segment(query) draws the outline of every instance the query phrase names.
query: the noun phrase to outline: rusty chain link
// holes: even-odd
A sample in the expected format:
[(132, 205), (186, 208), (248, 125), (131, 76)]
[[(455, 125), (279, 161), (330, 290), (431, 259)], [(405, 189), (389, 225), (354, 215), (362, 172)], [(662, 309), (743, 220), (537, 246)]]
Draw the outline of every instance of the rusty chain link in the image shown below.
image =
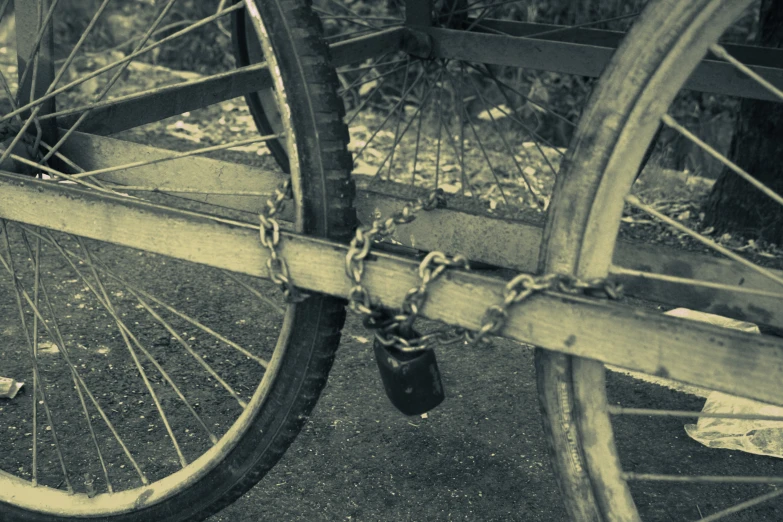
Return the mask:
[(287, 302), (301, 302), (307, 297), (294, 286), (290, 276), (286, 261), (279, 254), (277, 250), (280, 239), (280, 225), (275, 217), (282, 211), (286, 199), (292, 199), (292, 188), (290, 178), (275, 190), (275, 194), (266, 201), (266, 206), (263, 213), (259, 214), (260, 225), (259, 229), (261, 244), (271, 252), (266, 264), (270, 279), (280, 286)]
[(390, 236), (396, 229), (397, 225), (411, 223), (415, 218), (415, 214), (422, 210), (431, 210), (438, 207), (444, 197), (441, 189), (434, 190), (425, 198), (419, 198), (415, 202), (406, 204), (403, 209), (385, 220), (375, 219), (372, 225), (357, 228), (355, 235), (350, 244), (345, 263), (345, 270), (347, 275), (354, 283), (348, 295), (350, 309), (357, 313), (367, 316), (378, 315), (374, 312), (369, 292), (362, 284), (364, 269), (364, 262), (370, 251), (373, 241)]
[(406, 294), (401, 305), (401, 313), (393, 317), (390, 323), (375, 329), (375, 338), (386, 346), (393, 346), (401, 351), (407, 352), (425, 350), (434, 341), (440, 344), (447, 344), (461, 340), (462, 336), (452, 340), (447, 327), (424, 335), (419, 335), (413, 330), (413, 325), (420, 313), (428, 297), (427, 290), (428, 285), (435, 280), (448, 268), (456, 268), (469, 269), (468, 259), (460, 254), (450, 258), (441, 252), (435, 251), (429, 253), (421, 262), (418, 271), (421, 282), (419, 286), (411, 288)]
[(553, 274), (537, 276), (529, 274), (519, 274), (508, 282), (504, 289), (503, 302), (487, 308), (480, 327), (476, 332), (461, 327), (451, 328), (446, 327), (423, 335), (414, 332), (413, 323), (419, 315), (427, 298), (428, 285), (450, 267), (469, 269), (468, 259), (460, 255), (449, 258), (441, 252), (430, 252), (419, 265), (420, 286), (408, 290), (398, 313), (373, 305), (369, 291), (363, 286), (364, 262), (370, 252), (373, 241), (390, 236), (396, 230), (396, 226), (412, 222), (417, 212), (437, 208), (441, 203), (444, 193), (438, 188), (425, 198), (420, 198), (414, 203), (407, 203), (403, 209), (384, 220), (377, 218), (372, 225), (358, 228), (348, 250), (345, 262), (345, 272), (354, 284), (348, 294), (349, 308), (364, 317), (363, 322), (366, 328), (375, 330), (375, 338), (383, 344), (407, 352), (425, 350), (434, 342), (442, 345), (463, 342), (475, 343), (487, 340), (487, 335), (498, 335), (505, 326), (510, 308), (535, 293), (554, 290), (572, 294), (583, 294), (619, 299), (622, 295), (622, 286), (605, 279), (580, 280), (572, 276)]
[(564, 293), (579, 294), (583, 293), (594, 296), (603, 295), (611, 299), (619, 299), (622, 295), (622, 286), (606, 279), (595, 279), (583, 281), (571, 276), (559, 274), (549, 274), (538, 276), (523, 273), (516, 276), (507, 283), (504, 290), (502, 303), (493, 305), (487, 308), (480, 328), (475, 332), (462, 329), (466, 339), (472, 343), (486, 340), (486, 335), (498, 335), (504, 327), (508, 318), (508, 312), (512, 306), (526, 299), (535, 293), (551, 290), (557, 290)]

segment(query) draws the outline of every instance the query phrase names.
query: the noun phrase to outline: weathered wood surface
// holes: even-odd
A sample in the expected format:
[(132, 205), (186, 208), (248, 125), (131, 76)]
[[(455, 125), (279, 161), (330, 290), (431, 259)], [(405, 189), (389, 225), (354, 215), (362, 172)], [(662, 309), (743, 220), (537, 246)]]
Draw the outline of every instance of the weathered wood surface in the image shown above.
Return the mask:
[[(480, 31), (485, 28), (512, 36), (534, 38), (538, 40), (546, 40), (575, 43), (601, 47), (617, 48), (625, 36), (624, 32), (600, 29), (589, 27), (575, 27), (551, 24), (492, 19), (480, 20), (480, 26), (475, 30)], [(783, 69), (783, 50), (769, 47), (765, 48), (749, 45), (724, 44), (725, 48), (730, 54), (746, 65)], [(715, 56), (710, 53), (708, 59), (717, 60)], [(475, 19), (470, 17), (466, 23), (471, 24)]]
[[(624, 35), (620, 32), (589, 29), (576, 29), (533, 38), (526, 37), (563, 27), (550, 25), (485, 19), (481, 25), (510, 34), (501, 35), (422, 27), (433, 40), (433, 57), (464, 60), (472, 62), (505, 65), (596, 77), (600, 74)], [(80, 126), (83, 131), (107, 135), (238, 97), (250, 92), (267, 88), (272, 84), (268, 71), (258, 64), (212, 76), (161, 88), (154, 91), (100, 103)], [(730, 64), (714, 59), (704, 60), (685, 87), (699, 91), (775, 101), (775, 97), (755, 82), (740, 74)], [(404, 45), (405, 28), (390, 28), (371, 34), (353, 38), (331, 45), (332, 63), (335, 67), (359, 63), (369, 58), (378, 57)], [(783, 88), (783, 51), (745, 46), (726, 46), (729, 53), (741, 60), (777, 86)], [(57, 123), (62, 127), (69, 127), (79, 116), (79, 112), (61, 116)]]
[[(264, 64), (245, 67), (223, 73), (166, 86), (150, 91), (104, 101), (92, 108), (90, 115), (78, 126), (82, 131), (101, 135), (108, 135), (157, 121), (242, 96), (246, 93), (271, 87), (271, 77)], [(75, 108), (57, 117), (59, 127), (70, 128), (78, 119), (85, 108)]]
[[(49, 24), (48, 28), (43, 31), (41, 41), (37, 44), (35, 36), (40, 33), (39, 6), (41, 10), (41, 16), (45, 16), (52, 4), (52, 0), (15, 2), (15, 11), (13, 15), (16, 23), (16, 49), (18, 68), (19, 87), (17, 91), (18, 97), (16, 101), (20, 106), (44, 95), (55, 76), (53, 24)], [(44, 140), (50, 144), (57, 142), (57, 130), (53, 122), (43, 122), (42, 127), (42, 135)], [(38, 114), (43, 115), (55, 111), (55, 101), (52, 99), (42, 104)], [(38, 44), (38, 59), (36, 71), (28, 70), (36, 65), (35, 61), (27, 62), (28, 58), (32, 56)], [(31, 111), (26, 111), (21, 114), (25, 119), (30, 115)], [(34, 76), (36, 81), (34, 91), (31, 92)]]
[[(158, 186), (162, 192), (175, 188), (198, 189), (204, 193), (172, 193), (189, 200), (257, 213), (262, 209), (266, 198), (257, 196), (228, 195), (231, 191), (270, 194), (284, 180), (281, 172), (232, 162), (216, 160), (200, 156), (193, 156), (99, 175), (100, 180), (128, 186)], [(62, 147), (63, 153), (83, 169), (89, 171), (137, 162), (165, 158), (177, 152), (116, 139), (75, 132)]]
[[(614, 53), (615, 47), (606, 42), (592, 43), (549, 40), (454, 30), (441, 28), (427, 28), (422, 30), (432, 37), (432, 57), (526, 68), (593, 77), (599, 76)], [(738, 72), (733, 66), (725, 62), (714, 60), (704, 60), (696, 69), (684, 87), (697, 91), (773, 101), (778, 100), (755, 81)], [(775, 67), (757, 65), (750, 67), (778, 88), (783, 88), (783, 69), (780, 64)], [(759, 63), (769, 63), (765, 58), (757, 58)]]
[[(541, 293), (511, 311), (503, 335), (516, 340), (642, 372), (659, 375), (692, 384), (783, 405), (779, 382), (783, 382), (783, 340), (728, 330), (576, 296)], [(0, 217), (63, 231), (264, 278), (267, 252), (259, 241), (254, 225), (226, 224), (126, 198), (102, 196), (73, 187), (0, 173)], [(430, 297), (422, 312), (428, 317), (472, 329), (479, 328), (486, 307), (501, 302), (504, 281), (472, 273), (453, 270), (430, 286)], [(292, 278), (301, 288), (345, 296), (352, 283), (344, 273), (345, 246), (285, 233), (279, 250), (288, 262)], [(419, 284), (416, 262), (378, 252), (366, 262), (365, 283), (376, 301), (389, 306), (399, 306), (407, 290)]]
[[(681, 282), (652, 280), (642, 275), (624, 272), (618, 268), (615, 273), (630, 295), (783, 328), (783, 309), (776, 294), (783, 294), (783, 289), (777, 291), (765, 277), (725, 259), (656, 245), (619, 241), (614, 256), (614, 264), (625, 269), (663, 274), (683, 278)], [(473, 260), (532, 273), (536, 271), (544, 219), (513, 220), (464, 211), (458, 208), (419, 213), (415, 222), (398, 228), (393, 238), (404, 245), (424, 251), (441, 250), (452, 255), (460, 253)], [(280, 172), (200, 157), (191, 157), (102, 175), (102, 179), (125, 185), (157, 185), (164, 191), (168, 187), (197, 188), (206, 192), (246, 191), (270, 194), (282, 180)], [(91, 170), (138, 160), (165, 157), (169, 151), (113, 139), (76, 133), (65, 146), (65, 153), (84, 168)], [(355, 201), (360, 220), (369, 224), (377, 212), (386, 217), (401, 209), (406, 200), (371, 190), (360, 190)], [(182, 198), (255, 213), (260, 212), (266, 197), (177, 193)], [(754, 293), (741, 293), (718, 288), (696, 288), (687, 279), (717, 282), (762, 291)]]
[[(97, 105), (79, 127), (82, 131), (102, 135), (108, 135), (139, 126), (236, 98), (252, 92), (270, 88), (273, 82), (265, 64), (255, 64), (214, 75), (166, 86), (155, 90), (106, 101)], [(332, 61), (335, 66), (361, 62), (366, 59), (382, 55), (401, 45), (403, 29), (394, 28), (331, 45)], [(61, 127), (70, 127), (79, 117), (84, 108), (77, 109), (58, 117), (57, 123)]]

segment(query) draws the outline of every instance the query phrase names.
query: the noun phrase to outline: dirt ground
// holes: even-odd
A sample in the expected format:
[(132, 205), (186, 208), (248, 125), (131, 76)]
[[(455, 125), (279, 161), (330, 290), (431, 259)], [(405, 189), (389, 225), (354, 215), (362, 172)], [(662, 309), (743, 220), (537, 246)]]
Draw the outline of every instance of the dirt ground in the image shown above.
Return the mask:
[[(489, 347), (440, 349), (437, 354), (448, 399), (424, 418), (405, 416), (397, 412), (384, 395), (366, 332), (354, 316), (349, 318), (343, 341), (326, 389), (306, 427), (278, 465), (256, 487), (231, 506), (209, 520), (216, 522), (263, 520), (342, 520), (385, 521), (412, 520), (567, 521), (548, 460), (536, 395), (531, 349), (505, 340), (494, 340)], [(627, 468), (642, 472), (757, 475), (781, 473), (779, 460), (730, 451), (709, 449), (688, 438), (682, 426), (692, 420), (633, 418), (619, 424), (619, 437)], [(733, 502), (762, 493), (766, 489), (730, 486), (668, 486), (651, 488), (646, 483), (635, 498), (645, 521), (696, 520)], [(629, 406), (700, 410), (704, 399), (609, 372), (610, 401)], [(780, 503), (772, 502), (727, 520), (772, 521), (783, 517)]]
[(210, 520), (215, 521), (285, 520), (298, 521), (321, 520), (516, 520), (549, 521), (566, 519), (548, 463), (536, 399), (531, 350), (502, 340), (482, 349), (453, 348), (437, 351), (447, 400), (425, 416), (407, 417), (396, 411), (384, 394), (368, 335), (355, 316), (350, 318), (325, 392), (302, 433), (270, 475), (240, 500)]

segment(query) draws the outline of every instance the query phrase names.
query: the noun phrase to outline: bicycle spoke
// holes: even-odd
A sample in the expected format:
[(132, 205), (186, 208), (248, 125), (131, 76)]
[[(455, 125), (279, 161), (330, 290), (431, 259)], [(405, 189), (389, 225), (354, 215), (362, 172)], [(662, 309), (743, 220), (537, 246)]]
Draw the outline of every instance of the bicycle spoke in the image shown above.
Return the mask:
[[(417, 162), (418, 158), (421, 139), (421, 133), (424, 116), (424, 111), (420, 111), (418, 114), (419, 120), (417, 128), (413, 162), (412, 169), (412, 185), (415, 181), (415, 175), (417, 167)], [(437, 180), (436, 182), (436, 189), (437, 187)]]
[[(380, 174), (386, 163), (393, 155), (394, 151), (402, 138), (415, 120), (417, 115), (419, 115), (422, 109), (423, 104), (429, 96), (433, 88), (430, 88), (426, 93), (422, 101), (422, 105), (417, 108), (410, 121), (405, 126), (401, 133), (399, 135), (395, 135), (395, 141), (392, 146), (391, 149), (380, 164), (376, 173), (373, 177), (373, 181), (380, 179)], [(391, 175), (391, 170), (389, 176)]]
[(116, 311), (94, 266), (89, 252), (80, 237), (77, 237), (77, 241), (85, 254), (93, 275), (97, 288), (89, 281), (75, 265), (71, 264), (71, 266), (83, 282), (90, 290), (104, 308), (113, 318), (137, 369), (147, 390), (155, 405), (159, 415), (168, 433), (183, 468), (187, 466), (187, 462), (166, 416), (157, 394), (152, 386), (132, 344), (136, 345), (148, 358), (168, 381), (170, 381), (157, 363), (142, 346), (120, 318)]
[(354, 156), (355, 163), (362, 155), (374, 138), (380, 132), (396, 111), (404, 102), (409, 92), (413, 90), (413, 89), (424, 76), (421, 71), (410, 87), (400, 96), (400, 100), (397, 102), (378, 126), (362, 148)]
[[(459, 158), (461, 182), (461, 192), (464, 197), (466, 188), (470, 189), (473, 194), (472, 188), (467, 177), (465, 165), (465, 148), (464, 125), (466, 117), (464, 102), (464, 96), (462, 92), (462, 83), (457, 83), (457, 118), (459, 122)], [(460, 65), (461, 76), (464, 77), (464, 63), (460, 61)], [(454, 76), (449, 73), (450, 78)]]
[(227, 271), (223, 271), (223, 274), (237, 284), (246, 289), (246, 290), (271, 307), (282, 317), (286, 312), (286, 309), (280, 306), (257, 290), (238, 278), (237, 276), (232, 273)]
[[(230, 346), (247, 357), (254, 360), (263, 368), (267, 368), (268, 362), (245, 349), (196, 320), (173, 307), (162, 300), (130, 283), (115, 274), (98, 258), (96, 264), (93, 259), (86, 259), (63, 247), (50, 236), (43, 239), (55, 247), (75, 271), (79, 271), (73, 261), (83, 263), (92, 269), (94, 268), (102, 272), (107, 276), (120, 284), (139, 301), (139, 302), (148, 312), (153, 309), (141, 298), (143, 297), (164, 308), (171, 313), (183, 319), (218, 340)], [(155, 312), (156, 319), (176, 337), (180, 336), (171, 330), (171, 326)], [(269, 304), (274, 306), (280, 312), (284, 314), (283, 310), (256, 291), (248, 287), (253, 293)], [(244, 403), (229, 386), (225, 385), (227, 389), (240, 403)], [(187, 345), (186, 350), (192, 350), (187, 343), (178, 339), (180, 344)], [(215, 371), (207, 364), (205, 368), (211, 373)], [(39, 237), (36, 233), (25, 227), (28, 232)], [(222, 381), (215, 372), (216, 380)], [(196, 358), (203, 362), (196, 353)]]
[[(183, 92), (192, 93), (194, 88), (219, 81), (223, 82), (236, 80), (236, 78), (247, 73), (268, 70), (267, 64), (264, 62), (181, 82), (170, 85), (142, 90), (122, 96), (113, 97), (109, 99), (75, 107), (71, 107), (40, 116), (39, 120), (44, 121), (55, 118), (70, 121), (69, 116), (79, 115), (77, 119), (85, 112), (101, 111), (99, 116), (104, 112), (130, 105), (133, 101), (137, 105), (144, 102), (154, 106), (160, 102), (159, 98), (177, 103), (179, 107), (184, 102), (174, 97), (179, 93)], [(203, 88), (196, 94), (202, 97), (213, 93), (205, 92)], [(220, 85), (219, 88), (225, 89), (225, 85)], [(233, 90), (229, 96), (237, 93)], [(210, 102), (217, 103), (224, 100)]]
[[(379, 80), (377, 84), (364, 98), (360, 104), (353, 110), (353, 114), (348, 118), (347, 116), (346, 125), (350, 126), (350, 125), (360, 113), (362, 109), (368, 105), (370, 101), (377, 92), (384, 86), (385, 79), (382, 75), (361, 83), (368, 83), (374, 81)], [(392, 74), (397, 70), (387, 73)], [(343, 96), (344, 95), (347, 91), (343, 92)]]
[(576, 124), (567, 118), (550, 109), (549, 107), (535, 100), (524, 94), (517, 89), (502, 80), (498, 78), (487, 69), (482, 70), (479, 66), (472, 64), (468, 64), (471, 68), (481, 74), (485, 77), (491, 80), (503, 90), (509, 91), (524, 100), (525, 102), (540, 108), (571, 127), (576, 129)]
[[(438, 100), (437, 104), (438, 126), (438, 132), (436, 152), (435, 188), (436, 190), (439, 186), (440, 165), (441, 153), (441, 149), (443, 125), (443, 112), (442, 101), (443, 87), (440, 82), (434, 82), (438, 87)], [(440, 64), (440, 73), (442, 79), (444, 68), (443, 64)]]
[(475, 80), (471, 79), (471, 82), (478, 97), (481, 101), (485, 110), (489, 116), (496, 134), (500, 137), (509, 156), (512, 160), (525, 184), (529, 192), (532, 196), (536, 195), (531, 182), (519, 163), (514, 152), (504, 134), (500, 130), (497, 121), (492, 113), (489, 105), (476, 84)]
[[(70, 368), (73, 376), (77, 378), (82, 388), (87, 394), (94, 406), (129, 460), (139, 476), (142, 484), (148, 484), (149, 481), (132, 455), (121, 437), (101, 406), (80, 375), (71, 360), (65, 343), (61, 341), (61, 344), (57, 345), (58, 350)], [(33, 300), (24, 289), (20, 289), (22, 295), (46, 331), (50, 338), (60, 340), (61, 336), (55, 334), (50, 328), (38, 309), (32, 306)], [(39, 238), (51, 245), (57, 245), (49, 232), (45, 231), (48, 238), (44, 238), (40, 235), (26, 227), (26, 231)], [(0, 258), (0, 262), (9, 273), (11, 268), (5, 261), (2, 255)], [(57, 326), (56, 317), (52, 312), (53, 324)]]
[[(89, 109), (82, 113), (79, 117), (68, 129), (44, 156), (42, 161), (46, 161), (57, 151), (73, 132), (75, 132), (92, 111)], [(136, 52), (144, 46), (155, 30), (173, 7), (176, 0), (170, 0), (165, 5), (158, 16), (147, 30), (132, 52)], [(108, 93), (116, 83), (130, 64), (131, 60), (120, 65), (106, 84), (95, 97), (95, 102), (100, 102)]]
[(629, 408), (613, 405), (609, 405), (608, 410), (610, 414), (617, 415), (646, 416), (656, 416), (682, 418), (714, 418), (744, 420), (755, 420), (783, 422), (783, 416), (778, 416), (755, 414), (718, 413), (699, 411), (667, 410), (643, 408)]
[[(36, 6), (38, 11), (38, 27), (29, 56), (24, 56), (24, 63), (29, 64), (37, 59), (39, 50), (47, 31), (56, 7), (60, 0), (52, 0), (45, 16), (42, 18), (43, 13), (41, 11), (42, 4), (37, 2)], [(29, 66), (23, 71), (19, 81), (20, 90), (24, 86), (30, 71)], [(33, 74), (37, 73), (37, 62), (33, 69)], [(22, 9), (29, 9), (30, 6), (21, 6)], [(31, 93), (31, 100), (34, 96), (34, 89)]]
[(762, 77), (754, 71), (732, 56), (728, 52), (724, 47), (718, 44), (714, 44), (710, 47), (710, 51), (717, 56), (727, 61), (740, 71), (754, 80), (761, 85), (781, 101), (783, 101), (783, 92)]
[(402, 22), (397, 23), (392, 23), (379, 26), (376, 28), (369, 28), (346, 34), (342, 33), (330, 36), (325, 36), (323, 40), (333, 45), (339, 43), (343, 40), (347, 40), (361, 36), (377, 32), (381, 30), (402, 26)]
[[(369, 65), (356, 67), (341, 67), (337, 72), (341, 74), (365, 71), (365, 74), (369, 73), (375, 68), (391, 65), (406, 64), (410, 59), (409, 55), (405, 58), (393, 60), (391, 61), (380, 63), (381, 60), (389, 56), (392, 52), (389, 52), (374, 59), (375, 61)], [(365, 75), (363, 75), (356, 79), (363, 79)], [(349, 88), (354, 86), (352, 83)]]
[[(117, 275), (112, 271), (103, 263), (99, 260), (95, 268), (103, 273), (108, 277), (122, 285), (130, 291), (139, 296), (158, 305), (220, 341), (226, 344), (245, 356), (255, 361), (263, 368), (267, 368), (269, 362), (252, 353), (224, 336), (216, 332), (190, 316), (178, 310), (161, 299), (149, 293), (130, 283)], [(67, 249), (61, 247), (60, 253), (68, 259), (70, 264), (75, 260), (90, 266), (90, 261), (82, 257)], [(46, 237), (43, 239), (57, 248), (57, 244), (52, 237)], [(24, 227), (26, 231), (37, 237), (39, 236), (27, 227)]]
[(65, 85), (55, 89), (47, 95), (38, 98), (0, 117), (0, 123), (9, 119), (27, 110), (34, 109), (57, 96), (100, 75), (105, 72), (130, 62), (139, 56), (146, 54), (180, 37), (214, 21), (232, 12), (243, 8), (244, 4), (240, 3), (224, 9), (220, 12), (202, 19), (187, 28), (172, 34), (154, 43), (130, 53), (122, 58), (92, 71)]
[(720, 483), (743, 484), (783, 484), (783, 477), (769, 476), (733, 476), (711, 475), (672, 475), (649, 473), (645, 473), (623, 472), (623, 479), (631, 481), (651, 481), (681, 483)]
[(700, 139), (677, 122), (675, 119), (668, 115), (662, 116), (662, 122), (667, 126), (674, 129), (682, 135), (730, 169), (779, 204), (783, 206), (783, 198), (730, 160)]
[[(394, 160), (394, 153), (397, 146), (400, 142), (401, 137), (399, 131), (401, 122), (405, 115), (405, 104), (403, 98), (403, 102), (400, 106), (397, 112), (397, 119), (395, 127), (394, 140), (390, 153), (388, 174), (386, 179), (391, 180), (392, 171)], [(410, 57), (406, 63), (406, 65), (402, 91), (406, 92), (410, 69)]]
[(83, 172), (68, 177), (67, 179), (75, 181), (87, 177), (96, 176), (102, 174), (130, 169), (179, 159), (189, 157), (251, 144), (270, 141), (284, 137), (284, 134), (273, 134), (275, 135), (260, 136), (243, 140), (239, 140), (219, 145), (205, 147), (184, 152), (176, 153), (160, 158), (135, 162)]
[[(38, 486), (37, 405), (40, 397), (52, 436), (67, 489), (72, 493), (73, 489), (63, 457), (57, 432), (49, 406), (49, 402), (44, 383), (41, 378), (38, 365), (38, 352), (37, 332), (34, 332), (32, 339), (26, 322), (22, 293), (27, 294), (21, 287), (21, 282), (17, 274), (5, 220), (0, 220), (0, 229), (4, 236), (5, 249), (8, 256), (8, 261), (0, 254), (0, 262), (7, 270), (13, 281), (17, 305), (20, 316), (20, 323), (30, 350), (32, 368), (34, 381), (33, 388), (33, 452), (32, 459), (33, 463), (32, 480), (34, 486)], [(31, 308), (36, 318), (40, 316), (40, 312), (37, 306), (37, 291), (34, 300), (28, 299), (28, 304)]]
[[(101, 451), (87, 407), (82, 388), (77, 372), (70, 360), (63, 337), (44, 282), (40, 280), (40, 288), (43, 295), (47, 313), (51, 319), (51, 323), (53, 330), (56, 335), (56, 342), (58, 349), (69, 368), (74, 386), (79, 397), (79, 401), (104, 475), (109, 493), (113, 493), (113, 487), (111, 482), (103, 455)], [(36, 271), (40, 271), (40, 254), (41, 238), (37, 236), (36, 241), (35, 264)], [(23, 229), (22, 234), (22, 238), (27, 250), (29, 257), (33, 258), (33, 252), (26, 234)], [(39, 316), (37, 313), (34, 317), (37, 322)]]
[(720, 511), (701, 519), (696, 522), (712, 522), (726, 517), (767, 501), (783, 495), (783, 489), (777, 489), (763, 495), (758, 496), (754, 498), (731, 507)]
[(93, 183), (82, 180), (75, 175), (71, 175), (40, 164), (15, 154), (10, 154), (9, 157), (17, 162), (34, 167), (55, 177), (60, 178), (66, 181), (72, 182), (97, 191), (106, 194), (118, 196), (124, 196), (122, 194), (97, 184), (99, 182)]
[(783, 285), (783, 279), (770, 271), (751, 262), (722, 246), (663, 214), (657, 211), (648, 205), (643, 204), (637, 196), (629, 195), (624, 199), (630, 205), (654, 217), (675, 229), (686, 234), (694, 239), (720, 253), (779, 284)]
[(467, 115), (467, 120), (486, 162), (490, 172), (492, 175), (501, 194), (504, 204), (508, 205), (508, 200), (493, 166), (477, 130), (476, 129), (471, 118)]

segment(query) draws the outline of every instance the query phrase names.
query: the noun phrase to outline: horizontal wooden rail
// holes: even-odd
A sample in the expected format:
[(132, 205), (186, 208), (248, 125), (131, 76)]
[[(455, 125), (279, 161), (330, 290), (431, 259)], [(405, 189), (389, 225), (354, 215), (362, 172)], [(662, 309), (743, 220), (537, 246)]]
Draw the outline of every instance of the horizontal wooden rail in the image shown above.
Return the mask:
[[(617, 48), (625, 36), (624, 32), (583, 27), (573, 27), (560, 25), (492, 19), (484, 19), (478, 24), (477, 31), (488, 29), (495, 32), (499, 32), (511, 36), (534, 38), (538, 40), (547, 40), (602, 47)], [(783, 50), (775, 48), (730, 44), (724, 44), (724, 48), (733, 56), (748, 66), (759, 66), (783, 69)], [(711, 52), (707, 59), (717, 59)], [(475, 19), (469, 18), (466, 24), (470, 25)]]
[[(478, 63), (505, 65), (593, 77), (599, 76), (625, 34), (620, 32), (580, 28), (564, 30), (563, 26), (485, 19), (475, 31), (470, 32), (437, 28), (416, 27), (430, 35), (433, 42), (433, 57), (462, 60)], [(241, 96), (271, 86), (269, 72), (258, 64), (234, 70), (104, 102), (98, 105), (79, 127), (85, 132), (108, 135)], [(775, 97), (752, 80), (737, 72), (731, 65), (716, 59), (706, 59), (686, 83), (687, 88), (705, 92), (777, 101)], [(403, 47), (408, 29), (397, 27), (350, 39), (331, 45), (332, 64), (336, 67), (358, 63)], [(748, 46), (726, 45), (728, 52), (753, 69), (779, 88), (783, 88), (783, 50)], [(58, 125), (68, 127), (78, 118), (83, 109), (58, 117)], [(483, 27), (507, 33), (503, 35), (481, 32)], [(556, 31), (537, 37), (535, 34)]]
[[(728, 289), (693, 286), (690, 280), (712, 281), (744, 288), (775, 292), (766, 278), (744, 267), (723, 258), (662, 246), (620, 240), (614, 255), (615, 272), (629, 295), (783, 328), (783, 308), (776, 296), (754, 293), (742, 293)], [(531, 273), (536, 271), (544, 219), (542, 214), (528, 211), (523, 218), (509, 219), (488, 214), (466, 200), (450, 199), (451, 208), (421, 213), (415, 221), (397, 229), (393, 239), (406, 246), (423, 251), (440, 250), (452, 254), (462, 253), (472, 260)], [(191, 157), (103, 175), (101, 179), (124, 185), (156, 185), (164, 192), (167, 188), (184, 187), (201, 190), (201, 194), (176, 193), (183, 198), (246, 212), (259, 213), (266, 198), (257, 196), (225, 195), (232, 190), (271, 194), (283, 179), (280, 173), (255, 167), (200, 157)], [(170, 151), (108, 138), (77, 133), (65, 144), (65, 153), (85, 169), (97, 169), (132, 161), (165, 157)], [(355, 202), (361, 222), (370, 223), (377, 212), (386, 217), (401, 209), (408, 200), (425, 193), (399, 184), (380, 185), (378, 190), (368, 190), (357, 176), (360, 187)], [(667, 274), (682, 280), (661, 281), (622, 270)]]
[[(698, 386), (783, 405), (783, 340), (739, 332), (591, 299), (555, 293), (537, 294), (511, 310), (502, 336), (568, 354), (586, 357), (627, 369), (665, 377)], [(268, 252), (260, 243), (255, 225), (229, 224), (128, 198), (103, 195), (55, 183), (0, 172), (0, 218), (53, 229), (263, 278)], [(423, 310), (424, 316), (472, 329), (478, 328), (487, 307), (501, 302), (505, 281), (455, 269), (429, 285), (429, 298)], [(353, 283), (344, 273), (346, 246), (284, 232), (279, 251), (288, 262), (293, 281), (301, 288), (345, 297)], [(366, 261), (365, 283), (375, 301), (388, 306), (399, 306), (408, 290), (419, 285), (416, 261), (378, 252)]]
[[(432, 38), (432, 57), (525, 68), (592, 77), (598, 77), (614, 53), (615, 46), (581, 42), (551, 40), (437, 28), (417, 28)], [(725, 62), (707, 59), (702, 62), (686, 83), (685, 88), (703, 92), (774, 101), (780, 101), (755, 81), (738, 72), (733, 66)], [(783, 88), (783, 62), (776, 67), (756, 65), (750, 67), (778, 88)], [(760, 58), (751, 61), (767, 64), (771, 61)], [(753, 53), (747, 52), (741, 56), (752, 58)], [(768, 50), (760, 49), (755, 54), (763, 54)], [(776, 58), (781, 52), (772, 50)]]
[[(214, 75), (166, 86), (146, 92), (106, 101), (97, 105), (78, 128), (84, 132), (102, 135), (109, 135), (232, 99), (271, 87), (271, 77), (264, 64), (254, 64)], [(400, 47), (403, 29), (395, 28), (334, 44), (331, 49), (334, 66), (359, 62), (385, 53)], [(77, 120), (85, 109), (81, 108), (72, 113), (58, 117), (58, 126), (68, 128)]]

